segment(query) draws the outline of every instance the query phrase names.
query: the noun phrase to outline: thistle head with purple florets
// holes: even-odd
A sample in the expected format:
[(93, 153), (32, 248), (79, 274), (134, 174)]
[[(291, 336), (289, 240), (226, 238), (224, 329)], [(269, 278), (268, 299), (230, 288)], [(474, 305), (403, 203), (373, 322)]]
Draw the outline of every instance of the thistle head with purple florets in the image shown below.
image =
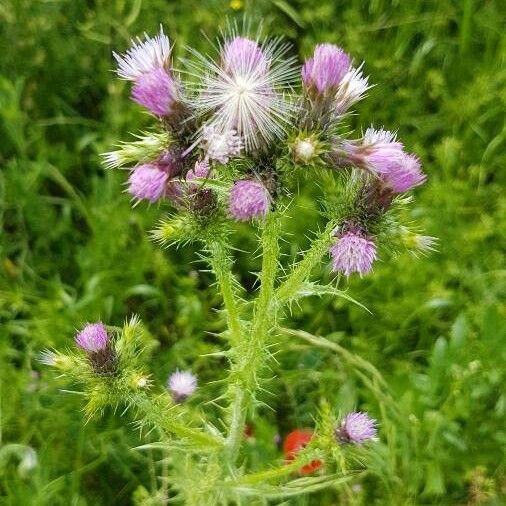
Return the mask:
[(269, 210), (271, 198), (269, 192), (261, 182), (248, 179), (236, 181), (230, 192), (229, 205), (230, 213), (235, 220), (242, 221), (248, 221), (254, 218), (265, 216)]
[(95, 373), (100, 374), (108, 374), (112, 373), (116, 370), (117, 360), (117, 356), (107, 331), (102, 322), (87, 324), (74, 338), (76, 345), (87, 353), (90, 362)]
[(377, 424), (376, 420), (372, 419), (364, 412), (352, 412), (344, 417), (339, 427), (336, 428), (335, 435), (338, 441), (342, 443), (361, 444), (376, 439), (377, 435)]
[(330, 253), (332, 261), (332, 270), (335, 272), (340, 272), (348, 276), (355, 272), (361, 275), (369, 273), (376, 258), (377, 254), (376, 246), (371, 237), (368, 236), (357, 227), (347, 230), (337, 235), (334, 243), (330, 248)]
[(128, 180), (128, 191), (137, 201), (146, 200), (153, 204), (164, 196), (166, 192), (169, 179), (169, 173), (164, 167), (156, 164), (148, 163), (150, 164), (143, 164), (138, 166), (132, 171)]
[(74, 338), (76, 345), (87, 352), (94, 353), (102, 351), (106, 349), (109, 341), (109, 337), (106, 329), (102, 322), (96, 322), (98, 323), (87, 324)]
[(351, 60), (348, 54), (334, 44), (318, 44), (315, 48), (313, 57), (309, 58), (304, 64), (301, 71), (302, 80), (306, 89), (314, 89), (318, 93), (322, 95), (336, 90), (351, 67)]
[(167, 388), (175, 402), (179, 403), (182, 402), (192, 395), (197, 390), (197, 377), (189, 371), (181, 371), (177, 370), (169, 376), (167, 383)]
[(133, 100), (146, 108), (156, 116), (164, 117), (169, 115), (178, 99), (178, 86), (169, 68), (169, 64), (171, 49), (169, 40), (161, 28), (159, 36), (152, 38), (146, 36), (145, 41), (138, 39), (132, 43), (132, 47), (123, 55), (113, 53), (118, 65), (117, 75), (123, 79), (133, 81), (132, 96)]

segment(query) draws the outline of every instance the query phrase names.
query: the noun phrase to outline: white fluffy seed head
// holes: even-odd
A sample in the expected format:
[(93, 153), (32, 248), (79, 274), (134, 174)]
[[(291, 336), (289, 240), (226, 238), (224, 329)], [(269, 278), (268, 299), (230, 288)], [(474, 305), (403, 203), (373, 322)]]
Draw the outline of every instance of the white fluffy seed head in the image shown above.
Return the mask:
[(285, 95), (298, 74), (294, 58), (286, 57), (289, 46), (277, 40), (270, 42), (262, 42), (258, 39), (245, 39), (233, 31), (221, 44), (217, 61), (188, 48), (193, 57), (191, 61), (185, 60), (187, 71), (195, 80), (188, 87), (192, 95), (188, 104), (194, 111), (195, 117), (208, 116), (207, 125), (213, 127), (217, 133), (224, 134), (233, 130), (242, 138), (245, 150), (250, 151), (283, 136), (292, 116), (293, 107), (286, 99)]
[(112, 53), (118, 64), (117, 74), (122, 79), (135, 81), (141, 75), (158, 68), (166, 68), (170, 58), (171, 48), (169, 39), (163, 32), (163, 28), (160, 26), (160, 34), (151, 39), (146, 33), (144, 41), (139, 38), (132, 40), (132, 47), (124, 54)]

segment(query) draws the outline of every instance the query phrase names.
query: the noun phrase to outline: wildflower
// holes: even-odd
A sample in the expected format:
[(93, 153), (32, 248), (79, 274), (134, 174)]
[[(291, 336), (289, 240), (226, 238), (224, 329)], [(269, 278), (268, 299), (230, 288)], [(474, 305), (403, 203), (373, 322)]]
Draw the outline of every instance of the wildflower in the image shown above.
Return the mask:
[(319, 94), (325, 94), (328, 92), (335, 92), (345, 76), (351, 67), (351, 60), (348, 54), (338, 47), (332, 44), (318, 44), (315, 48), (313, 57), (308, 59), (303, 66), (301, 72), (303, 84), (308, 88), (315, 88)]
[(74, 340), (77, 346), (87, 352), (88, 358), (95, 373), (100, 374), (108, 374), (116, 371), (117, 361), (117, 355), (110, 341), (106, 328), (101, 322), (88, 324), (75, 336)]
[(144, 164), (138, 166), (132, 171), (128, 180), (128, 192), (135, 198), (139, 200), (147, 200), (152, 203), (160, 199), (165, 195), (167, 188), (167, 183), (169, 179), (169, 172), (160, 166), (155, 164)]
[(367, 91), (370, 87), (368, 83), (368, 77), (364, 77), (361, 70), (361, 67), (357, 68), (353, 68), (344, 76), (336, 93), (334, 106), (336, 114), (340, 115), (344, 114), (351, 106), (362, 99)]
[(230, 159), (240, 155), (242, 147), (242, 141), (240, 137), (234, 129), (224, 132), (219, 132), (215, 126), (205, 125), (203, 126), (201, 134), (203, 147), (206, 152), (207, 158), (217, 161), (222, 164), (226, 164)]
[[(296, 459), (297, 453), (307, 446), (307, 445), (311, 440), (313, 436), (312, 432), (308, 430), (294, 430), (287, 435), (283, 443), (283, 452), (287, 461), (292, 461)], [(312, 473), (321, 468), (322, 464), (320, 460), (315, 459), (308, 464), (304, 465), (298, 472), (303, 475)]]
[(88, 352), (94, 353), (102, 351), (107, 348), (109, 339), (106, 328), (101, 322), (91, 324), (87, 324), (75, 337), (75, 343), (82, 349)]
[[(290, 121), (292, 108), (283, 96), (283, 92), (294, 80), (296, 73), (292, 58), (284, 58), (289, 46), (277, 41), (266, 43), (233, 34), (221, 47), (218, 63), (190, 49), (196, 59), (188, 64), (191, 73), (201, 78), (192, 86), (196, 96), (192, 98), (191, 105), (198, 115), (212, 114), (207, 126), (212, 127), (216, 135), (228, 135), (232, 131), (243, 140), (245, 151), (257, 150), (260, 146), (283, 136)], [(205, 140), (205, 130), (200, 136)]]
[(360, 412), (352, 412), (345, 416), (340, 425), (335, 432), (336, 438), (343, 443), (348, 443), (361, 444), (370, 440), (376, 439), (377, 434), (377, 430), (376, 428), (377, 422), (369, 417), (366, 413)]
[(388, 186), (396, 193), (400, 193), (405, 192), (424, 183), (426, 179), (426, 175), (422, 171), (419, 159), (414, 155), (405, 153), (401, 153), (398, 157), (394, 158), (389, 165), (387, 171), (380, 175), (384, 182)]
[(230, 212), (233, 218), (239, 221), (247, 221), (253, 218), (258, 217), (265, 216), (269, 210), (270, 202), (270, 194), (261, 182), (250, 180), (240, 180), (235, 183), (230, 191), (229, 208)]
[(194, 168), (189, 170), (186, 176), (186, 181), (189, 182), (195, 179), (199, 178), (203, 179), (209, 177), (211, 173), (209, 162), (206, 160), (203, 160), (196, 162)]
[(194, 393), (197, 387), (197, 377), (189, 371), (181, 371), (177, 370), (169, 376), (167, 383), (167, 387), (175, 402), (179, 403), (185, 400)]
[(153, 38), (146, 37), (144, 41), (138, 38), (123, 56), (113, 52), (114, 57), (118, 63), (118, 76), (123, 79), (133, 81), (132, 99), (158, 116), (165, 116), (169, 115), (177, 99), (178, 94), (177, 85), (169, 69), (169, 62), (171, 50), (169, 39), (164, 35), (162, 27), (159, 35)]
[(348, 276), (355, 272), (361, 275), (365, 274), (371, 271), (373, 262), (376, 258), (376, 247), (372, 239), (368, 237), (358, 229), (352, 229), (338, 235), (334, 245), (330, 247), (330, 252), (332, 259), (332, 269), (336, 272), (341, 272)]

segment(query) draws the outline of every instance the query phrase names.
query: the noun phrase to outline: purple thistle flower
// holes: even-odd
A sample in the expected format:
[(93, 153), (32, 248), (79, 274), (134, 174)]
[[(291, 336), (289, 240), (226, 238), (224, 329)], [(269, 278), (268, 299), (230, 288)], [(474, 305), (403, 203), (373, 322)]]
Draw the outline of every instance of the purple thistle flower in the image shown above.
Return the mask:
[[(193, 50), (195, 58), (187, 63), (191, 73), (202, 77), (191, 85), (195, 94), (192, 100), (192, 105), (197, 115), (209, 117), (207, 126), (211, 128), (216, 136), (229, 136), (231, 131), (241, 140), (245, 151), (250, 152), (283, 136), (294, 112), (294, 106), (285, 99), (284, 93), (293, 82), (297, 73), (293, 58), (285, 58), (289, 46), (277, 40), (273, 42), (262, 42), (238, 36), (233, 32), (231, 37), (221, 45), (218, 62)], [(207, 143), (206, 131), (202, 129), (200, 139)], [(208, 152), (208, 157), (224, 163), (217, 157)]]
[(343, 143), (342, 148), (348, 161), (370, 171), (381, 179), (384, 185), (396, 193), (404, 192), (423, 183), (426, 178), (421, 169), (419, 160), (416, 156), (405, 153), (402, 143), (398, 142), (394, 133), (380, 129), (368, 128), (360, 142), (353, 141)]
[(149, 72), (140, 75), (136, 80), (132, 89), (132, 99), (137, 103), (143, 106), (155, 115), (163, 117), (169, 115), (176, 100), (176, 85), (172, 78), (164, 68), (156, 68)]
[(256, 217), (265, 216), (269, 210), (270, 202), (270, 194), (263, 184), (257, 181), (249, 180), (240, 180), (235, 183), (232, 188), (230, 194), (229, 206), (230, 212), (234, 219), (241, 221), (247, 221)]
[(77, 346), (86, 351), (92, 353), (103, 351), (107, 348), (109, 340), (105, 326), (100, 322), (88, 324), (76, 335), (74, 339)]
[(169, 173), (158, 165), (152, 164), (144, 164), (137, 167), (132, 171), (128, 180), (128, 192), (135, 198), (139, 200), (147, 200), (152, 203), (158, 200), (165, 195), (167, 188), (167, 184), (169, 177)]
[(186, 176), (186, 181), (188, 182), (192, 181), (197, 178), (201, 178), (202, 179), (210, 177), (211, 171), (209, 163), (207, 160), (196, 161), (194, 168), (189, 170)]
[(182, 402), (194, 393), (197, 387), (197, 377), (189, 371), (181, 371), (177, 370), (169, 376), (167, 383), (167, 387), (175, 402)]
[(360, 412), (352, 412), (345, 416), (340, 425), (335, 432), (336, 437), (340, 442), (345, 443), (363, 444), (364, 442), (375, 439), (377, 435), (377, 424), (376, 420), (370, 418), (366, 413)]
[(324, 94), (337, 88), (351, 67), (351, 60), (348, 54), (338, 47), (332, 44), (318, 44), (315, 48), (313, 57), (308, 59), (303, 66), (301, 73), (303, 82), (306, 87), (315, 87), (320, 94)]
[(146, 37), (143, 42), (138, 38), (133, 43), (131, 48), (123, 55), (113, 54), (118, 63), (118, 76), (123, 79), (133, 81), (132, 99), (158, 116), (167, 116), (171, 112), (173, 104), (177, 101), (178, 89), (177, 85), (168, 69), (171, 50), (169, 39), (164, 34), (162, 28), (159, 35), (153, 38)]
[(238, 36), (226, 43), (222, 52), (222, 64), (224, 68), (232, 74), (244, 74), (249, 68), (254, 68), (256, 73), (260, 75), (265, 74), (268, 69), (269, 63), (265, 55), (257, 42), (253, 40)]
[(376, 247), (373, 241), (360, 231), (356, 230), (349, 230), (337, 236), (336, 242), (331, 246), (330, 251), (332, 259), (332, 270), (336, 272), (341, 272), (348, 276), (355, 272), (361, 275), (365, 274), (371, 271), (373, 262), (376, 258)]
[(401, 193), (409, 190), (424, 183), (426, 179), (426, 175), (422, 172), (419, 158), (413, 155), (402, 152), (399, 156), (394, 158), (388, 166), (388, 170), (381, 175), (382, 181), (396, 193)]

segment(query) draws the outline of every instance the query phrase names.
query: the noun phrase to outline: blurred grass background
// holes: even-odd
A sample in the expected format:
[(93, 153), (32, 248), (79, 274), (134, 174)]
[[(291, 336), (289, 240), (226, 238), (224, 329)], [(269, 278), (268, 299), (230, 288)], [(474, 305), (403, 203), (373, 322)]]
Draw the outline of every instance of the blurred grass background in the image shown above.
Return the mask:
[[(376, 471), (356, 493), (356, 504), (503, 504), (506, 481), (502, 465), (506, 440), (504, 269), (505, 66), (504, 5), (500, 0), (396, 0), (193, 1), (91, 0), (4, 0), (0, 5), (0, 319), (0, 504), (103, 505), (140, 503), (154, 481), (153, 455), (130, 450), (141, 440), (112, 416), (83, 426), (79, 395), (60, 394), (52, 373), (37, 365), (36, 354), (44, 347), (69, 345), (76, 326), (99, 318), (118, 326), (126, 316), (138, 312), (153, 338), (152, 372), (162, 382), (170, 370), (192, 364), (204, 383), (213, 378), (213, 360), (202, 356), (220, 345), (206, 333), (222, 325), (214, 310), (221, 303), (208, 286), (210, 278), (199, 271), (191, 248), (164, 252), (150, 242), (147, 235), (161, 211), (141, 205), (133, 211), (123, 189), (124, 173), (103, 171), (98, 154), (152, 122), (128, 97), (128, 86), (114, 78), (111, 51), (127, 49), (131, 37), (146, 32), (153, 34), (161, 22), (181, 53), (184, 43), (204, 48), (201, 30), (212, 36), (226, 17), (249, 15), (262, 20), (269, 32), (287, 37), (301, 58), (308, 56), (316, 42), (335, 42), (361, 61), (375, 86), (358, 109), (357, 129), (373, 124), (397, 130), (408, 149), (420, 155), (430, 181), (418, 191), (413, 216), (440, 242), (438, 253), (418, 260), (405, 256), (378, 263), (374, 276), (350, 281), (349, 294), (369, 306), (372, 316), (340, 300), (309, 300), (296, 310), (287, 325), (325, 336), (369, 360), (386, 376), (401, 424), (384, 421), (381, 401), (334, 352), (292, 339), (282, 343), (278, 377), (272, 388), (277, 416), (267, 410), (256, 424), (257, 437), (311, 425), (314, 411), (323, 396), (339, 411), (363, 406), (382, 421), (390, 446), (379, 445), (372, 467)], [(293, 222), (294, 251), (301, 246), (313, 220), (310, 212)], [(280, 455), (264, 441), (249, 457), (265, 465)], [(333, 492), (301, 500), (299, 504), (336, 504)], [(240, 258), (242, 272), (254, 269), (254, 260)]]

